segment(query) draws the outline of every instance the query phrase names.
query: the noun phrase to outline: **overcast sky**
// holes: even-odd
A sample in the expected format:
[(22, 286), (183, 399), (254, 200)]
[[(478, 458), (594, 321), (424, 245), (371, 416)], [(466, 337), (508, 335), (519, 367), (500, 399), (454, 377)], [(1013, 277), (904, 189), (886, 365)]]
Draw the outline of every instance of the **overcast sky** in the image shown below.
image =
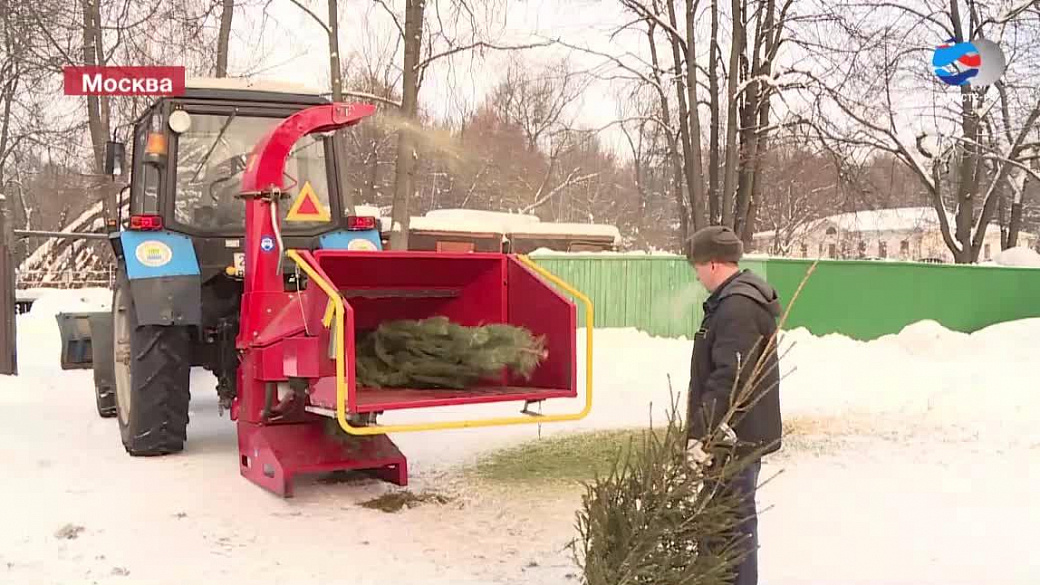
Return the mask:
[[(256, 64), (256, 54), (262, 54), (262, 73), (256, 77), (301, 83), (329, 89), (328, 48), (327, 37), (319, 25), (289, 0), (274, 0), (267, 11), (270, 18), (260, 51), (244, 51), (245, 38), (257, 38), (258, 15), (234, 21), (239, 44), (232, 47), (232, 75)], [(638, 50), (635, 38), (616, 39), (612, 44), (607, 35), (623, 21), (620, 3), (610, 0), (498, 0), (508, 6), (504, 27), (494, 30), (494, 39), (505, 44), (519, 44), (551, 38), (562, 38), (571, 43), (605, 51), (631, 45), (630, 50)], [(505, 53), (490, 51), (483, 59), (455, 58), (450, 67), (446, 60), (433, 67), (426, 77), (420, 95), (420, 107), (437, 118), (458, 118), (460, 106), (473, 107), (504, 75), (507, 58)], [(351, 52), (369, 51), (397, 34), (385, 12), (369, 0), (349, 0), (341, 5), (341, 51), (345, 60)], [(572, 106), (570, 114), (582, 127), (600, 128), (618, 119), (618, 103), (607, 83), (601, 83)], [(525, 59), (535, 63), (568, 55), (576, 69), (592, 68), (602, 63), (602, 58), (558, 47), (525, 51)], [(325, 16), (325, 0), (301, 0), (321, 16)], [(609, 143), (618, 138), (608, 131), (604, 137)]]

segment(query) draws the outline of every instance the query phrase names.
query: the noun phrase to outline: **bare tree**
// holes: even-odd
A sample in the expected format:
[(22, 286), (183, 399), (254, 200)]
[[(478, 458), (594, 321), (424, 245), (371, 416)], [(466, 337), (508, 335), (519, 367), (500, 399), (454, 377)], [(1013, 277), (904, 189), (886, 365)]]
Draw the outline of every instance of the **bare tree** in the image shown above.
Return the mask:
[[(771, 105), (776, 96), (797, 85), (788, 78), (791, 68), (779, 66), (785, 56), (781, 50), (792, 17), (793, 0), (731, 0), (727, 8), (712, 0), (703, 11), (699, 0), (622, 0), (622, 4), (635, 20), (614, 32), (614, 36), (634, 32), (646, 40), (645, 56), (611, 54), (568, 43), (561, 44), (604, 57), (614, 70), (605, 77), (613, 81), (627, 80), (636, 85), (652, 88), (660, 105), (654, 121), (662, 126), (669, 148), (683, 242), (688, 242), (693, 231), (710, 223), (722, 223), (733, 227), (749, 242), (753, 231), (759, 159), (768, 147), (767, 137), (773, 130), (797, 119), (781, 121)], [(708, 151), (706, 161), (703, 150), (706, 141)], [(701, 107), (706, 108), (707, 117), (702, 117)]]
[(550, 139), (561, 131), (573, 127), (574, 112), (567, 111), (583, 94), (588, 85), (587, 77), (574, 71), (566, 59), (559, 59), (537, 69), (517, 54), (510, 62), (504, 79), (491, 93), (489, 101), (500, 117), (518, 125), (523, 131), (527, 139), (529, 149), (533, 150), (543, 146), (543, 139)]
[(779, 144), (764, 154), (760, 163), (759, 179), (762, 186), (759, 194), (758, 223), (771, 234), (768, 252), (784, 256), (801, 255), (801, 250), (794, 250), (793, 246), (799, 235), (820, 218), (837, 213), (842, 205), (841, 197), (842, 177), (833, 160), (827, 156), (813, 151), (810, 146), (799, 140), (791, 140), (784, 144)]
[(423, 130), (419, 107), (419, 95), (426, 75), (434, 67), (467, 55), (478, 58), (489, 51), (518, 50), (548, 44), (543, 42), (518, 45), (498, 42), (492, 29), (505, 15), (504, 7), (496, 0), (485, 0), (479, 4), (464, 0), (447, 0), (439, 2), (428, 2), (424, 0), (406, 0), (396, 3), (385, 0), (376, 0), (399, 36), (402, 56), (400, 82), (401, 107), (397, 111), (397, 148), (392, 219), (391, 248), (407, 249), (411, 199), (415, 194), (415, 180), (418, 161), (422, 150), (419, 146)]
[[(1015, 64), (1036, 62), (1040, 9), (1037, 2), (1020, 3), (1009, 9), (1005, 3), (980, 0), (959, 0), (928, 0), (911, 6), (878, 1), (864, 2), (829, 2), (821, 8), (829, 15), (829, 26), (803, 31), (802, 44), (810, 48), (823, 73), (806, 72), (816, 92), (814, 121), (819, 138), (833, 149), (888, 153), (909, 168), (923, 185), (936, 212), (944, 240), (958, 263), (976, 262), (990, 224), (996, 218), (1000, 200), (1021, 187), (1038, 146), (1030, 138), (1040, 121), (1040, 94), (1033, 74)], [(1001, 82), (982, 88), (944, 86), (927, 70), (931, 47), (947, 39), (969, 40), (984, 37), (997, 41), (1009, 58), (1009, 66)]]

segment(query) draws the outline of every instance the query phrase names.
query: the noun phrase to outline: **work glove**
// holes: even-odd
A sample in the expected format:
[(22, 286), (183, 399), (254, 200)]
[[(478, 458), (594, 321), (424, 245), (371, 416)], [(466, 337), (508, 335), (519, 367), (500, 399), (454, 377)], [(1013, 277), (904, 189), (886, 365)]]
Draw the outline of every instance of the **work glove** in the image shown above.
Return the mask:
[(720, 442), (725, 445), (731, 447), (736, 445), (738, 441), (738, 438), (734, 430), (727, 424), (724, 422), (720, 424), (719, 430), (723, 433), (723, 437)]
[[(686, 453), (687, 460), (692, 465), (703, 467), (709, 467), (712, 463), (715, 456), (705, 451), (703, 442), (697, 439), (690, 439), (687, 444)], [(719, 428), (722, 434), (719, 444), (731, 448), (737, 444), (738, 438), (734, 430), (727, 423), (722, 423)]]
[(695, 439), (690, 439), (687, 444), (686, 453), (686, 458), (690, 465), (700, 467), (707, 467), (711, 465), (713, 456), (704, 450), (702, 441)]

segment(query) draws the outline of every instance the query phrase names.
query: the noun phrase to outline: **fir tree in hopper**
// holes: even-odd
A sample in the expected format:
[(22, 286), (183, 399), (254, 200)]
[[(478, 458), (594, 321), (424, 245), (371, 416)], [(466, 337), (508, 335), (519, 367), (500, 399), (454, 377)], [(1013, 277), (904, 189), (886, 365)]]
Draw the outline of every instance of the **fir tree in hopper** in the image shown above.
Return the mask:
[(524, 379), (529, 378), (547, 354), (543, 336), (536, 337), (528, 329), (506, 324), (491, 324), (480, 326), (463, 326), (452, 322), (444, 316), (420, 320), (400, 320), (384, 322), (376, 330), (360, 334), (356, 352), (356, 378), (359, 386), (378, 388), (465, 389), (483, 380), (497, 376), (506, 370)]

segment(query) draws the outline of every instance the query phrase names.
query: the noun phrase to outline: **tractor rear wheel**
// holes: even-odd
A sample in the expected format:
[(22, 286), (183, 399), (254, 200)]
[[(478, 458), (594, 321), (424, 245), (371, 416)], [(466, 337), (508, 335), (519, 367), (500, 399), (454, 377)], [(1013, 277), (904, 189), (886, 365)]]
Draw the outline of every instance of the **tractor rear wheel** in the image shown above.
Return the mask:
[(153, 456), (180, 452), (186, 439), (186, 430), (189, 418), (190, 332), (186, 326), (139, 325), (128, 280), (124, 277), (120, 279), (113, 301), (113, 322), (114, 362), (117, 412), (122, 441), (127, 452), (134, 456)]

